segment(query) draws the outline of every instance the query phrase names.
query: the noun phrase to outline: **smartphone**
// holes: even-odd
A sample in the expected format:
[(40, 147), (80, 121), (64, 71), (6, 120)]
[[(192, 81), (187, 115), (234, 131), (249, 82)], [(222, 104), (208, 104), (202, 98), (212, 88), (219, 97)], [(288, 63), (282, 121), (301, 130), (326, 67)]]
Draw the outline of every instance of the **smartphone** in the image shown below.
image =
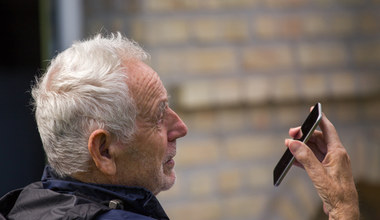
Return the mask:
[[(318, 125), (322, 117), (322, 113), (321, 104), (317, 103), (309, 114), (304, 122), (301, 127), (301, 131), (302, 135), (300, 139), (295, 139), (305, 143), (306, 143), (311, 135), (314, 131)], [(281, 182), (289, 170), (293, 163), (295, 158), (294, 157), (290, 151), (288, 147), (287, 149), (273, 170), (274, 186), (279, 186)]]

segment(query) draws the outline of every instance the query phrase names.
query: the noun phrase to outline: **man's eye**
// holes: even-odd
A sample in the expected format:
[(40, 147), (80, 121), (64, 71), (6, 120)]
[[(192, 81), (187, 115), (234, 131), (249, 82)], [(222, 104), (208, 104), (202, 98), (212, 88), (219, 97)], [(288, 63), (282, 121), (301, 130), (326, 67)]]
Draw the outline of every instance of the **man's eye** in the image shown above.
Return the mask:
[(157, 125), (161, 125), (163, 122), (165, 118), (165, 115), (167, 111), (168, 107), (168, 103), (166, 102), (162, 102), (159, 104), (158, 111), (156, 116), (156, 120), (155, 120)]
[(157, 123), (161, 123), (163, 120), (163, 115), (164, 117), (163, 112), (162, 112), (158, 115), (157, 119)]
[(161, 125), (163, 122), (163, 118), (161, 118), (157, 121), (157, 125)]
[(156, 119), (155, 121), (157, 125), (162, 124), (164, 117), (164, 113), (165, 112), (161, 111), (157, 114)]

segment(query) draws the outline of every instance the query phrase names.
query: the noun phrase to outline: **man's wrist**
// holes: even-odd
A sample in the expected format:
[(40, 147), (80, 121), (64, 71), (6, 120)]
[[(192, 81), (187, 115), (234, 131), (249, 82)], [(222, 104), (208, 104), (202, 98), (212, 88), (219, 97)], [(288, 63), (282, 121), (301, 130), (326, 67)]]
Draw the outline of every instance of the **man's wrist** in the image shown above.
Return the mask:
[(360, 216), (359, 207), (356, 205), (350, 205), (352, 206), (348, 206), (340, 208), (335, 209), (330, 211), (329, 214), (329, 220), (359, 220)]

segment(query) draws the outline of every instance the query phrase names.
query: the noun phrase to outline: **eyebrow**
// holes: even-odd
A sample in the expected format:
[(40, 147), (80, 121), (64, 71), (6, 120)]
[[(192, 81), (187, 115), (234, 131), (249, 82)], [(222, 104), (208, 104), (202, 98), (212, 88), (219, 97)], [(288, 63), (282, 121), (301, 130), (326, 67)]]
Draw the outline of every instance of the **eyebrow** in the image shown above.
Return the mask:
[(157, 108), (156, 113), (161, 114), (163, 114), (165, 111), (167, 107), (168, 109), (169, 105), (169, 99), (171, 98), (169, 94), (166, 94), (166, 98), (162, 99), (158, 104)]
[(159, 102), (161, 103), (158, 103), (158, 107), (156, 112), (161, 115), (162, 114), (164, 113), (166, 109), (169, 105), (168, 99), (167, 101), (166, 99)]
[(158, 110), (160, 113), (164, 112), (166, 108), (167, 108), (169, 104), (168, 100), (162, 100), (158, 105)]

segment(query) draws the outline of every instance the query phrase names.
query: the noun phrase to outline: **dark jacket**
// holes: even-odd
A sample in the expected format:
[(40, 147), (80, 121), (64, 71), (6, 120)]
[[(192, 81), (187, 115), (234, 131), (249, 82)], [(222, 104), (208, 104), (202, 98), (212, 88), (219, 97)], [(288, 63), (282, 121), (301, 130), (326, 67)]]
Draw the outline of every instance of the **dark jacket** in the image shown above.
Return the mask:
[(94, 219), (98, 220), (113, 219), (134, 219), (138, 220), (159, 219), (169, 219), (156, 198), (153, 194), (143, 188), (112, 185), (83, 183), (70, 178), (64, 179), (59, 179), (52, 169), (47, 166), (45, 170), (41, 181), (33, 183), (22, 189), (11, 191), (0, 199), (0, 220), (5, 219), (39, 219), (37, 220), (46, 219), (52, 220), (57, 219)]

